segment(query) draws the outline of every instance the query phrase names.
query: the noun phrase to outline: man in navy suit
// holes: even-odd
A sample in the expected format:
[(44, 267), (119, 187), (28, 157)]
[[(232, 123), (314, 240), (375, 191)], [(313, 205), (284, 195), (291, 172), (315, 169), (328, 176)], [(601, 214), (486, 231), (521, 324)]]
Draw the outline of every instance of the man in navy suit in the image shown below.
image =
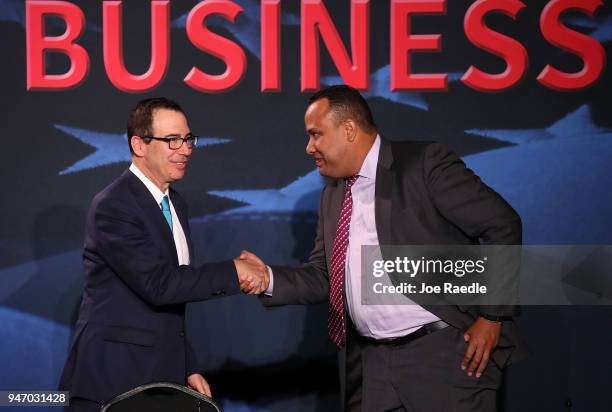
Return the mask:
[(70, 391), (71, 403), (70, 410), (99, 410), (100, 406), (117, 395), (140, 385), (156, 381), (164, 381), (185, 384), (206, 395), (211, 396), (209, 385), (198, 371), (194, 354), (185, 335), (185, 303), (240, 293), (241, 287), (253, 291), (259, 291), (266, 273), (242, 260), (216, 262), (194, 267), (186, 202), (169, 185), (183, 177), (197, 137), (191, 133), (184, 112), (177, 103), (165, 98), (142, 100), (130, 114), (127, 127), (132, 164), (117, 180), (96, 195), (88, 211), (84, 249), (85, 285), (79, 315), (70, 352), (60, 382), (60, 389)]

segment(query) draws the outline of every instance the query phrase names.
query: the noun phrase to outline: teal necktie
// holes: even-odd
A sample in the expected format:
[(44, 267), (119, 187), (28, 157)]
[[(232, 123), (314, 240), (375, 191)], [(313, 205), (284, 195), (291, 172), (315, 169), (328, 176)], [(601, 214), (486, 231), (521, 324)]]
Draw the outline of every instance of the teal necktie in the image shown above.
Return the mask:
[(172, 232), (173, 229), (172, 217), (169, 205), (169, 200), (168, 196), (164, 196), (160, 204), (163, 214)]

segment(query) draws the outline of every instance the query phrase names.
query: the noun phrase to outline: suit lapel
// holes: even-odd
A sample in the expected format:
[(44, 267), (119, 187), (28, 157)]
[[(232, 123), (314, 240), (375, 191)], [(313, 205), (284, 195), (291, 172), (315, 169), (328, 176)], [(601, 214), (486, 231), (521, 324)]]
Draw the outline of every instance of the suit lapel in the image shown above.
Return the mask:
[(392, 243), (391, 234), (391, 202), (392, 194), (393, 174), (391, 168), (393, 161), (391, 143), (381, 138), (381, 142), (378, 162), (377, 167), (375, 189), (375, 217), (377, 233), (380, 245), (388, 245)]
[(325, 222), (331, 222), (325, 225), (325, 231), (326, 249), (328, 256), (328, 261), (331, 261), (331, 257), (333, 249), (333, 245), (343, 200), (344, 196), (344, 179), (334, 179), (330, 184), (327, 212), (325, 215)]
[(169, 253), (176, 265), (178, 265), (178, 259), (176, 249), (172, 232), (162, 213), (160, 206), (156, 204), (155, 200), (152, 195), (143, 183), (133, 173), (128, 170), (129, 176), (128, 176), (131, 189), (135, 196), (138, 204), (142, 209), (144, 214), (152, 224), (152, 225), (156, 230), (158, 236), (162, 239), (163, 243), (167, 246)]

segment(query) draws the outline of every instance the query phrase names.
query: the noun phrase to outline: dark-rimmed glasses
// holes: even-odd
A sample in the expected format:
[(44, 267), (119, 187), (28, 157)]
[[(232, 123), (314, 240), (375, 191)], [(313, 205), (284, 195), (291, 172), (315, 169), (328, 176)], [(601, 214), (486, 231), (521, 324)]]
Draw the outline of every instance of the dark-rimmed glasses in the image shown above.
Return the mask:
[(167, 142), (170, 149), (173, 150), (179, 150), (185, 142), (190, 149), (196, 146), (198, 138), (199, 137), (190, 133), (184, 137), (184, 138), (178, 135), (169, 135), (165, 137), (143, 136), (139, 137), (149, 144), (151, 140), (155, 140)]

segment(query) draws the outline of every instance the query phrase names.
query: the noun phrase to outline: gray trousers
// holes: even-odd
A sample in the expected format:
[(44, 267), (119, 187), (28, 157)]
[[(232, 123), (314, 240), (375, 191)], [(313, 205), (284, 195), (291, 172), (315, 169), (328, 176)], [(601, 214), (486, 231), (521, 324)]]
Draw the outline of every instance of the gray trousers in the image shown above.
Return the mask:
[(349, 324), (346, 356), (345, 410), (353, 412), (361, 411), (366, 412), (400, 411), (413, 412), (464, 412), (481, 411), (488, 412), (496, 410), (496, 395), (501, 384), (502, 370), (491, 360), (480, 378), (470, 377), (459, 367), (467, 347), (462, 332), (451, 326), (403, 344), (383, 343), (373, 342), (357, 336), (353, 326)]

